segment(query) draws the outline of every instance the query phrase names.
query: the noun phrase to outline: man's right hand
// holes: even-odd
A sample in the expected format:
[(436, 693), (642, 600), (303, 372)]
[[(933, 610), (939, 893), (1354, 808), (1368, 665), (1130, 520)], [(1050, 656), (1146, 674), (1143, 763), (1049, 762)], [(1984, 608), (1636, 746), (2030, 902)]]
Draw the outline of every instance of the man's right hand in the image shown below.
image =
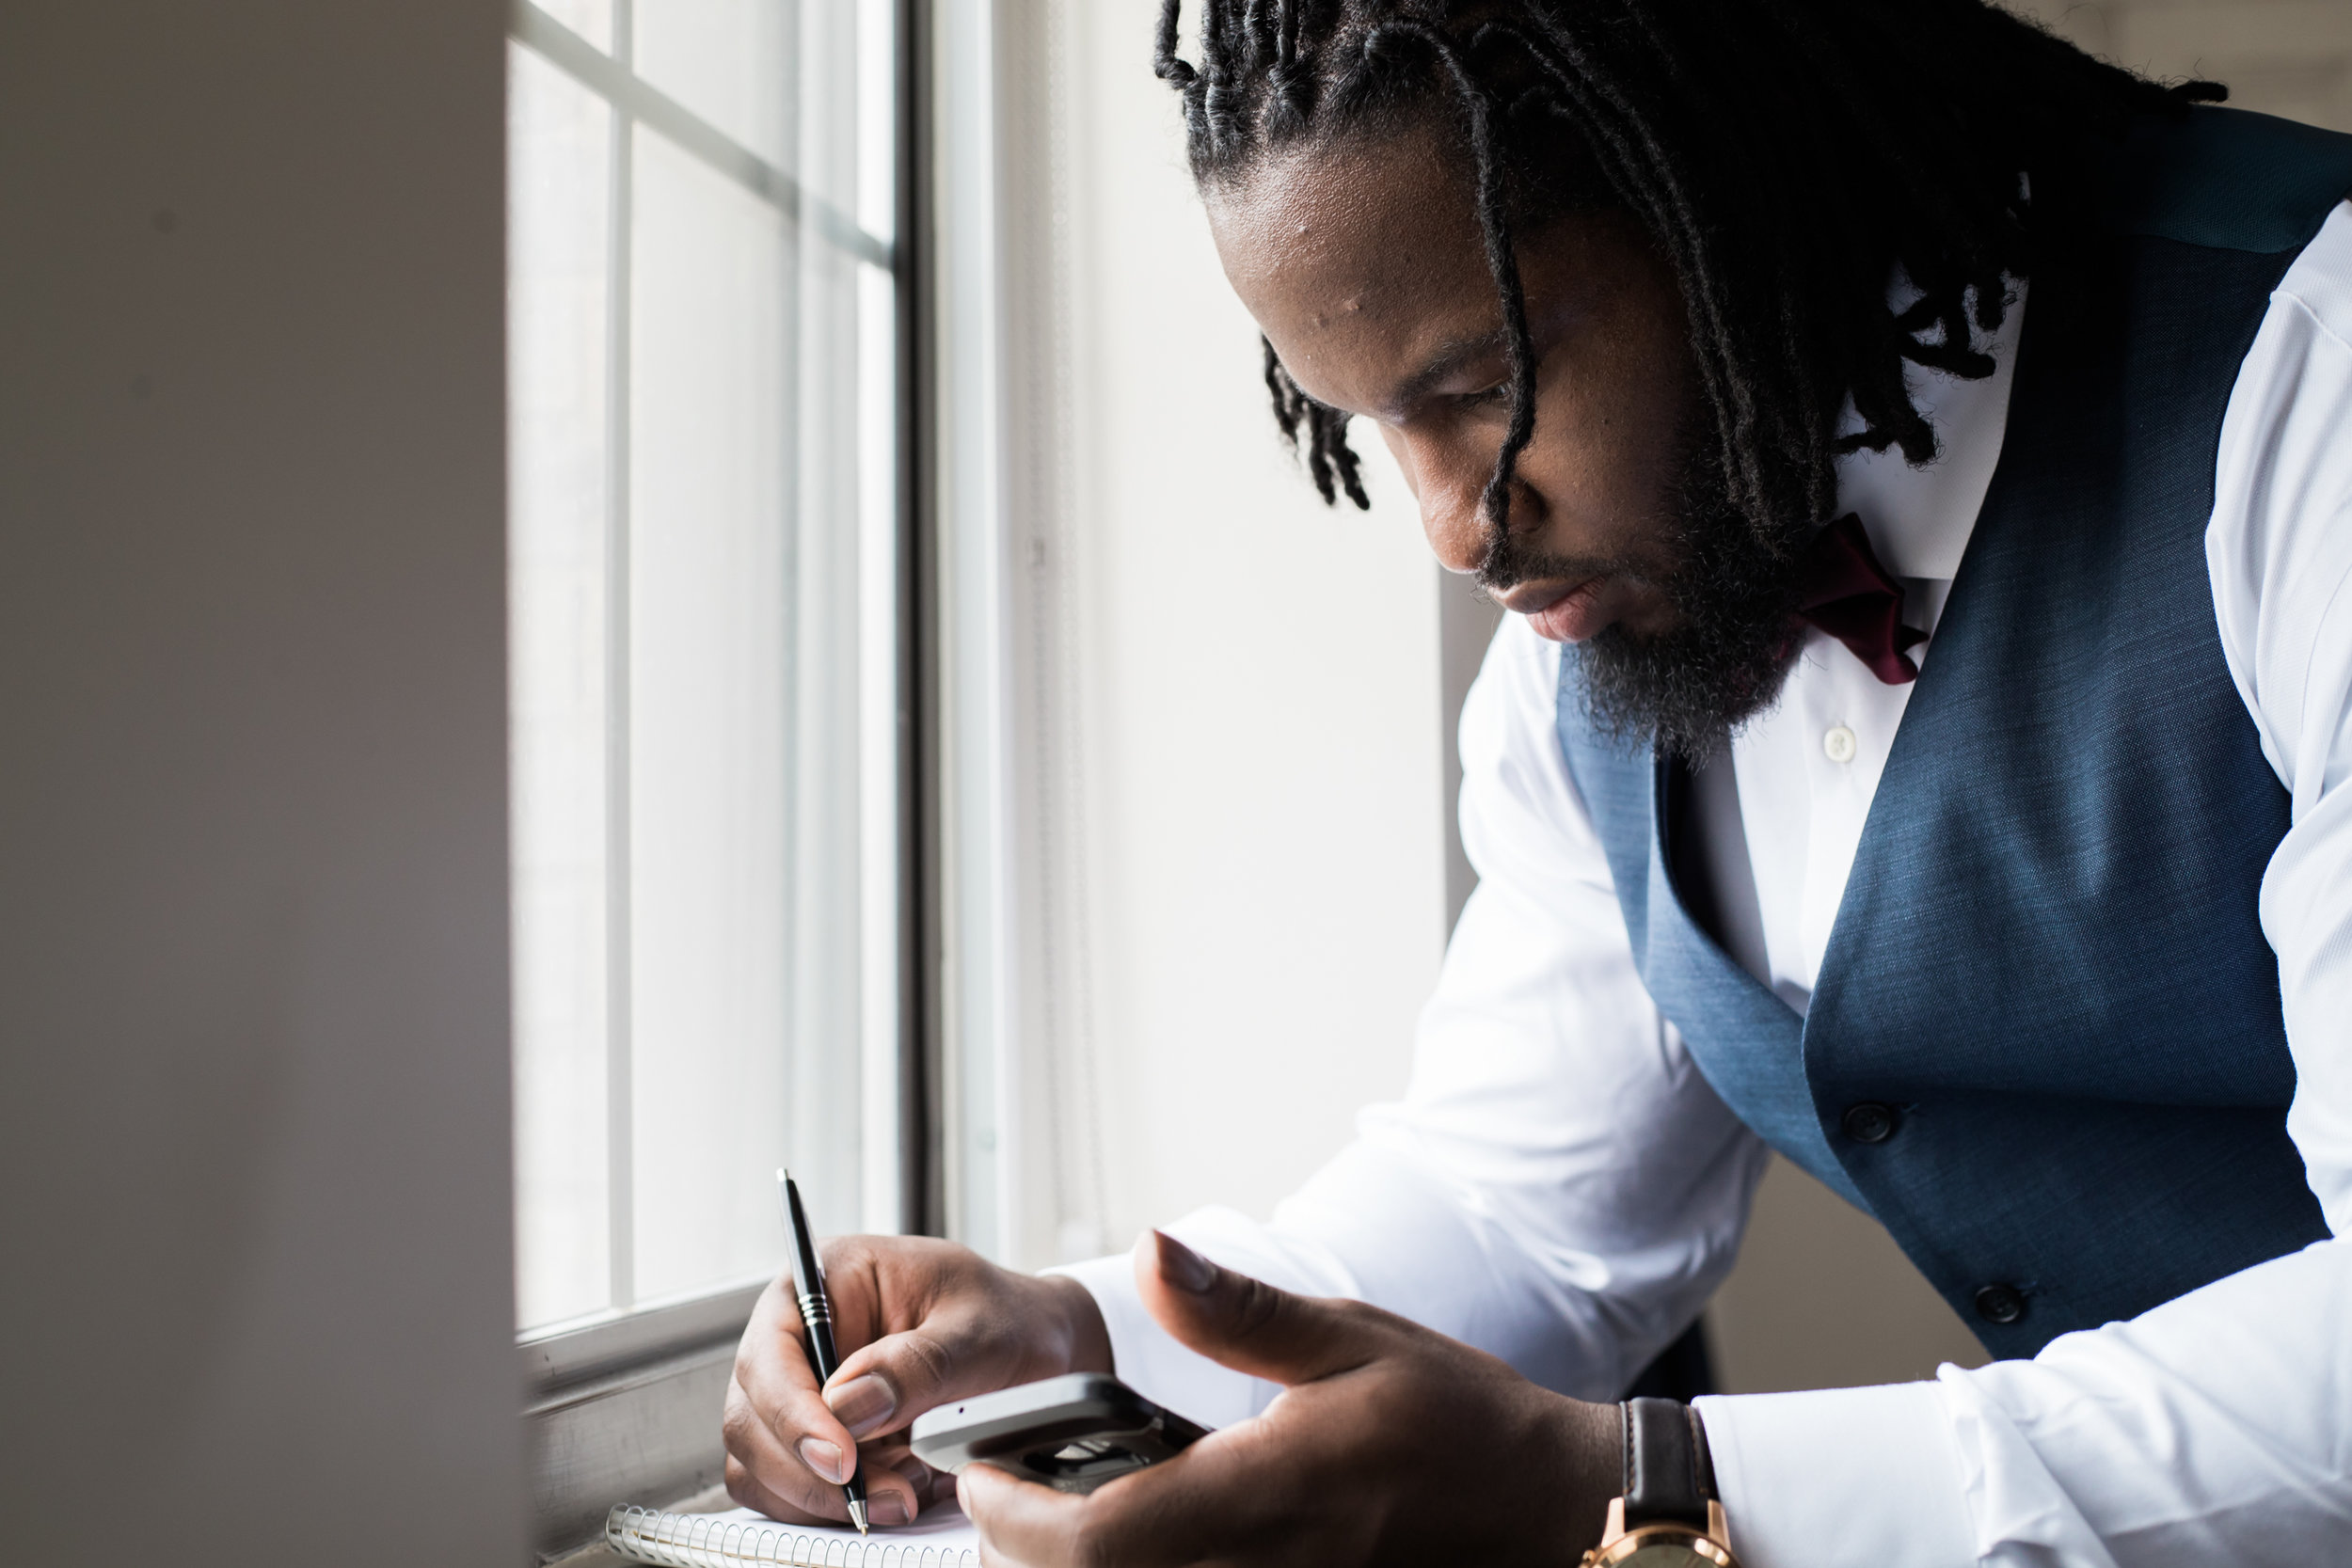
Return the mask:
[(967, 1248), (932, 1239), (861, 1236), (834, 1239), (820, 1246), (841, 1365), (820, 1394), (808, 1356), (788, 1272), (762, 1293), (739, 1350), (723, 1418), (726, 1488), (738, 1502), (785, 1521), (839, 1523), (848, 1520), (841, 1486), (850, 1473), (852, 1450), (864, 1465), (871, 1521), (879, 1526), (907, 1523), (925, 1503), (952, 1495), (953, 1478), (936, 1475), (913, 1455), (905, 1435), (914, 1418), (939, 1403), (1072, 1371), (1113, 1370), (1107, 1332), (1090, 1294), (1072, 1278), (1024, 1275), (993, 1265)]

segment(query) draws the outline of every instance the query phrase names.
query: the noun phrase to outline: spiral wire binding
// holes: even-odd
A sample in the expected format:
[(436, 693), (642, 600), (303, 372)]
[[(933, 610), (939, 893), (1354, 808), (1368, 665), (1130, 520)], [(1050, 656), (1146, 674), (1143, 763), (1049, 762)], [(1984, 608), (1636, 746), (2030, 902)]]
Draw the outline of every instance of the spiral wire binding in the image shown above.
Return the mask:
[(734, 1564), (764, 1564), (778, 1568), (978, 1568), (976, 1552), (884, 1541), (860, 1543), (800, 1534), (788, 1525), (723, 1520), (713, 1516), (666, 1513), (641, 1506), (622, 1504), (609, 1512), (605, 1534), (609, 1548), (633, 1560), (674, 1568), (722, 1568)]

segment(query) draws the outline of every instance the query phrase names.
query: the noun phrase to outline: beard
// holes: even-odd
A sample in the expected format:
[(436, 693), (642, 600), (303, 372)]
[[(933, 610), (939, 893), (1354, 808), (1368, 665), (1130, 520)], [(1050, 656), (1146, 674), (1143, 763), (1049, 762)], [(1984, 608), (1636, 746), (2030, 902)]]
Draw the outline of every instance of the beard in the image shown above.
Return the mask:
[(1645, 584), (1661, 593), (1676, 612), (1674, 624), (1661, 633), (1637, 634), (1613, 624), (1566, 656), (1582, 658), (1584, 701), (1597, 729), (1627, 741), (1646, 741), (1698, 763), (1723, 749), (1732, 732), (1776, 702), (1801, 642), (1796, 617), (1799, 540), (1780, 548), (1733, 502), (1720, 467), (1696, 442), (1685, 442), (1668, 505), (1671, 527), (1664, 563), (1543, 554), (1506, 535), (1494, 541), (1477, 573), (1477, 582), (1493, 594), (1532, 578), (1573, 578), (1606, 573)]

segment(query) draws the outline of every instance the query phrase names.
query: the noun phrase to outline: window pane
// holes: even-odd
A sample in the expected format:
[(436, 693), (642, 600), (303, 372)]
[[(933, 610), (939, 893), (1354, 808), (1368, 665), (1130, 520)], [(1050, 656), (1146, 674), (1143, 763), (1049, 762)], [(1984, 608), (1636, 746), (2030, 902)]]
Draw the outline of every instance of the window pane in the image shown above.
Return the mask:
[[(637, 0), (633, 12), (635, 70), (646, 80), (771, 163), (789, 172), (797, 166), (791, 141), (797, 112), (790, 26), (794, 7), (783, 0)], [(836, 8), (841, 0), (811, 0)]]
[(637, 1290), (641, 1299), (718, 1283), (774, 1265), (783, 1256), (771, 1172), (788, 1157), (787, 1030), (791, 540), (791, 234), (782, 213), (642, 128), (636, 135), (631, 419), (630, 632), (630, 925)]
[[(518, 1319), (525, 1329), (730, 1285), (776, 1267), (783, 1254), (771, 1172), (792, 1164), (820, 1228), (888, 1226), (897, 1214), (895, 433), (895, 278), (835, 244), (834, 223), (799, 224), (734, 158), (683, 148), (630, 118), (635, 94), (581, 83), (518, 47), (513, 105), (514, 659)], [(821, 188), (848, 206), (889, 166), (889, 74), (860, 52), (891, 44), (873, 0), (835, 6), (637, 0), (635, 56), (657, 85), (773, 163), (803, 137)], [(574, 0), (548, 12), (593, 36), (630, 33), (630, 12)]]
[(529, 1327), (606, 1306), (609, 1281), (606, 1168), (606, 889), (607, 341), (611, 113), (606, 104), (525, 50), (512, 49), (510, 77), (510, 320), (511, 395), (510, 618), (513, 904), (518, 1322)]

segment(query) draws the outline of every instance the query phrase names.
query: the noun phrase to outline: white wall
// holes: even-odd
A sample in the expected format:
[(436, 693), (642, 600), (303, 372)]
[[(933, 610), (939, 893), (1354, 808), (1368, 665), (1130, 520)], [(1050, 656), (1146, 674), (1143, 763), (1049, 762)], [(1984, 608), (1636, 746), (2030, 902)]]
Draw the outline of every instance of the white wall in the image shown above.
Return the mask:
[(413, 1562), (421, 1548), (402, 1511), (431, 1506), (435, 1561), (511, 1565), (523, 1556), (509, 1228), (503, 596), (503, 8), (494, 0), (385, 0), (288, 7), (266, 0), (12, 0), (0, 9), (0, 1509), (13, 1562), (119, 1562), (149, 1549), (181, 1563)]
[(1050, 48), (1053, 123), (1031, 147), (1055, 166), (1054, 190), (1036, 197), (1027, 268), (1063, 312), (1029, 347), (1052, 355), (1060, 469), (1033, 490), (1057, 499), (1016, 517), (1032, 632), (1022, 633), (1039, 855), (1057, 870), (1039, 925), (1049, 951), (1031, 1040), (1057, 1053), (1057, 1167), (1039, 1176), (1061, 1193), (1061, 1228), (1032, 1232), (1026, 1260), (1124, 1245), (1139, 1227), (1216, 1201), (1261, 1213), (1346, 1140), (1357, 1106), (1402, 1089), (1414, 1015), (1434, 980), (1445, 929), (1436, 568), (1385, 453), (1367, 452), (1376, 509), (1327, 511), (1278, 437), (1266, 406), (1255, 328), (1223, 280), (1183, 158), (1177, 101), (1149, 74), (1154, 0), (1086, 0), (1031, 8), (1033, 34)]

